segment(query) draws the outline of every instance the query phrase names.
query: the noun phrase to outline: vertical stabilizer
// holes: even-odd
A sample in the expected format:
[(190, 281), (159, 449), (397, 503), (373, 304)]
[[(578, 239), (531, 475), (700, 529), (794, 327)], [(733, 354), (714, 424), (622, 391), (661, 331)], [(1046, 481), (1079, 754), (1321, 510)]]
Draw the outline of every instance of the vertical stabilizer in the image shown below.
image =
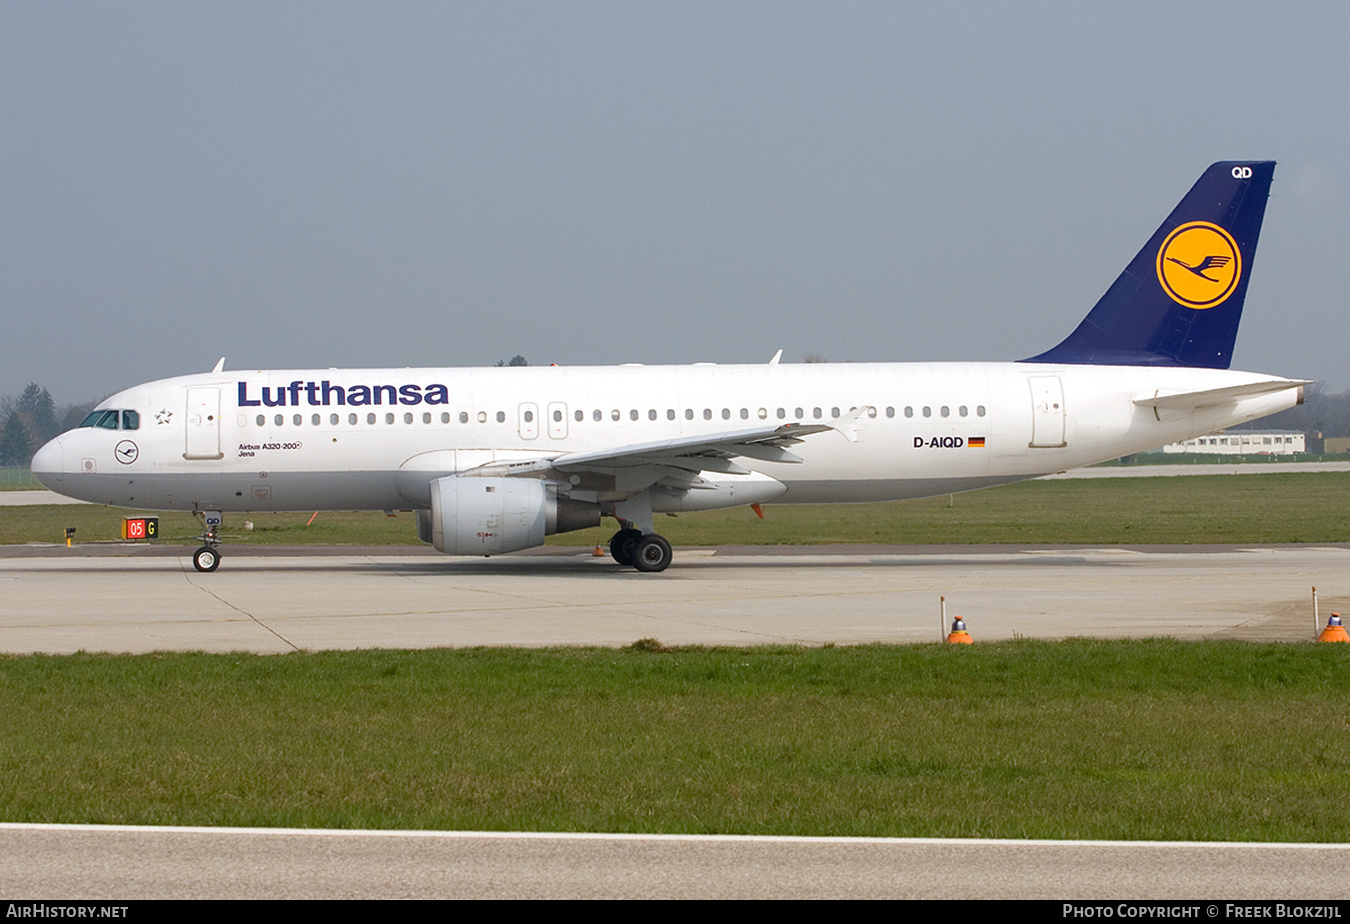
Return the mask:
[(1070, 336), (1051, 349), (1024, 362), (1118, 365), (1172, 365), (1214, 368), (1229, 367), (1275, 165), (1274, 161), (1216, 163), (1210, 166)]

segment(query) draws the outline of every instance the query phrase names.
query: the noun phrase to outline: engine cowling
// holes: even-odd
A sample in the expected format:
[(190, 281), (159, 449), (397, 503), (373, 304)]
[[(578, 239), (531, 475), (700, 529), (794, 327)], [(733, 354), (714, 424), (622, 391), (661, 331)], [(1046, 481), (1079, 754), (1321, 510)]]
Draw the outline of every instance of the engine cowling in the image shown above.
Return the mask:
[[(553, 487), (540, 480), (452, 475), (431, 481), (430, 539), (436, 549), (447, 554), (494, 555), (543, 545), (545, 535), (600, 525), (599, 506), (559, 498)], [(419, 536), (423, 533), (419, 516)]]

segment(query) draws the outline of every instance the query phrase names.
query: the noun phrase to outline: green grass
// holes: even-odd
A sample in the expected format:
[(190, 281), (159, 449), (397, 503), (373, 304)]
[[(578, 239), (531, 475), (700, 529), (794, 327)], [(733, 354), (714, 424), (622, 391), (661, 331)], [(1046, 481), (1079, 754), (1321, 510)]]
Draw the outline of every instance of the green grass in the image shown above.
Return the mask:
[[(1228, 475), (1030, 482), (966, 494), (883, 504), (824, 506), (766, 506), (766, 520), (760, 520), (748, 508), (657, 518), (657, 529), (675, 545), (804, 544), (1085, 543), (1094, 545), (1180, 543), (1301, 543), (1350, 541), (1350, 473), (1297, 473), (1262, 475)], [(417, 545), (412, 514), (390, 518), (378, 512), (321, 512), (308, 527), (309, 513), (227, 515), (223, 536), (228, 544)], [(63, 541), (65, 526), (76, 527), (76, 542), (117, 539), (124, 509), (84, 506), (11, 507), (0, 510), (0, 544)], [(192, 543), (201, 530), (189, 514), (161, 514), (161, 542)], [(550, 536), (549, 545), (572, 546), (607, 544), (616, 527), (608, 520), (601, 528)], [(246, 519), (255, 523), (252, 532), (241, 529)]]
[(650, 643), (628, 649), (362, 651), (283, 655), (22, 656), (0, 659), (0, 817), (7, 821), (515, 830), (621, 831), (823, 835), (1337, 841), (1349, 840), (1350, 716), (1343, 647), (1160, 642), (1019, 642), (986, 645), (835, 648), (665, 649)]

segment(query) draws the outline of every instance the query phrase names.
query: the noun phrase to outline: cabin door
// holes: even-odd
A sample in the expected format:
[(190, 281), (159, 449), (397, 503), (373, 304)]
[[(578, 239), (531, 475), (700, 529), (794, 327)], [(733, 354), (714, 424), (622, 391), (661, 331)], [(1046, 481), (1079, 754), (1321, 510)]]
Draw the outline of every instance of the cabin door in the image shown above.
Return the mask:
[(187, 388), (185, 427), (186, 433), (185, 460), (222, 460), (220, 425), (220, 388), (200, 386)]
[(1062, 383), (1058, 376), (1037, 376), (1029, 378), (1033, 410), (1031, 448), (1057, 448), (1065, 446), (1066, 421)]

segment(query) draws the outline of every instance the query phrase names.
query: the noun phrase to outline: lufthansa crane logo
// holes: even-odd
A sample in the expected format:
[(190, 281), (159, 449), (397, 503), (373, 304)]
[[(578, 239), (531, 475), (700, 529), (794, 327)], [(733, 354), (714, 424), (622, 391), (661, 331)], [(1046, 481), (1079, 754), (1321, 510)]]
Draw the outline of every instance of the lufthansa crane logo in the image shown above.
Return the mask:
[(1197, 310), (1212, 308), (1224, 302), (1236, 288), (1241, 277), (1241, 253), (1233, 237), (1217, 225), (1200, 221), (1183, 224), (1166, 237), (1157, 255), (1157, 274), (1161, 285), (1171, 298), (1180, 304)]

